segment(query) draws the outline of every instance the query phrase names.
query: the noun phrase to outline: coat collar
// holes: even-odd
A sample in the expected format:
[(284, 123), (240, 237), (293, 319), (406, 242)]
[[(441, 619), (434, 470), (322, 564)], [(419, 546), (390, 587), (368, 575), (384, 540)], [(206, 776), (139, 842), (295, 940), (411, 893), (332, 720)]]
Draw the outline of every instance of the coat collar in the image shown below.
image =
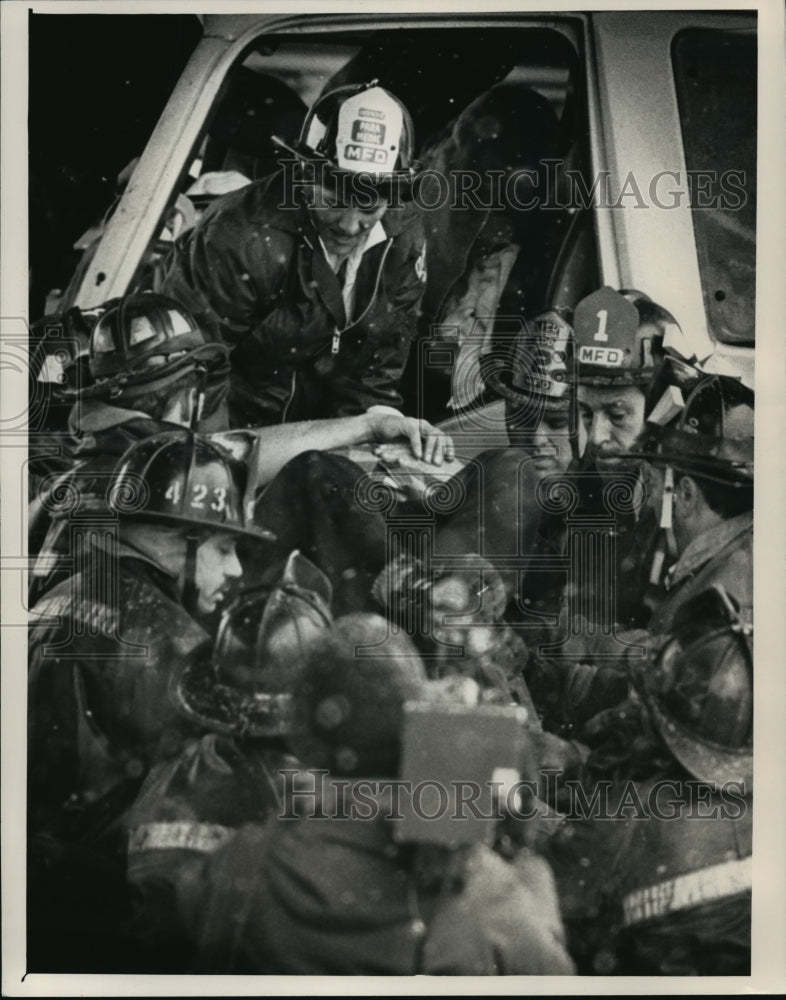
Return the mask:
[(753, 511), (748, 511), (722, 522), (721, 524), (699, 535), (689, 543), (677, 561), (668, 572), (666, 582), (667, 588), (671, 589), (714, 557), (738, 538), (753, 529)]
[[(378, 245), (389, 242), (391, 238), (379, 221), (369, 232), (369, 236), (363, 245), (347, 258), (346, 282), (344, 291), (327, 257), (323, 244), (313, 228), (303, 234), (303, 245), (300, 251), (300, 265), (301, 277), (307, 284), (312, 282), (324, 305), (334, 321), (336, 330), (343, 330), (352, 325), (347, 314), (347, 303), (353, 299), (349, 294), (353, 289), (362, 260), (365, 254)], [(384, 260), (384, 253), (382, 259), (374, 266), (381, 270)]]

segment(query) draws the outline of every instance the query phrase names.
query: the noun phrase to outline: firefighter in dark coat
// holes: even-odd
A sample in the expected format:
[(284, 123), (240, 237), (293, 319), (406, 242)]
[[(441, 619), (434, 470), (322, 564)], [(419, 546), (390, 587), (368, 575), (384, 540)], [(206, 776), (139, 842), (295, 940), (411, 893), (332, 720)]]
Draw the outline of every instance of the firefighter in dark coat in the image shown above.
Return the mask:
[[(50, 515), (58, 493), (65, 489), (61, 476), (68, 476), (75, 470), (110, 473), (128, 447), (156, 433), (184, 426), (208, 432), (226, 428), (228, 419), (226, 403), (229, 369), (227, 348), (209, 341), (191, 316), (174, 301), (163, 296), (148, 294), (107, 301), (99, 317), (84, 315), (85, 321), (93, 321), (87, 357), (87, 384), (62, 392), (72, 403), (65, 432), (37, 435), (30, 448), (29, 553), (45, 552), (49, 556), (63, 550), (57, 541), (66, 523), (61, 519), (53, 525)], [(38, 569), (30, 589), (34, 601), (50, 583), (47, 569)]]
[[(419, 853), (416, 846), (396, 843), (382, 800), (364, 816), (334, 814), (342, 796), (358, 779), (394, 777), (398, 769), (404, 701), (434, 698), (439, 681), (429, 685), (422, 662), (405, 635), (390, 636), (388, 621), (373, 615), (349, 615), (337, 620), (328, 638), (317, 637), (308, 650), (294, 692), (292, 745), (304, 763), (330, 772), (299, 817), (289, 799), (284, 818), (246, 828), (217, 853), (182, 897), (183, 908), (202, 954), (211, 957), (213, 972), (308, 974), (571, 974), (574, 970), (564, 948), (561, 924), (548, 865), (530, 854), (509, 865), (482, 842)], [(373, 656), (357, 656), (357, 647), (371, 644), (379, 647), (386, 638), (385, 651)], [(477, 688), (466, 680), (449, 699), (458, 704), (471, 687), (477, 698)]]
[(661, 407), (651, 415), (640, 443), (643, 455), (656, 467), (662, 499), (662, 521), (673, 536), (672, 559), (664, 564), (663, 589), (647, 627), (653, 632), (663, 634), (670, 632), (675, 616), (686, 601), (711, 585), (722, 585), (733, 597), (747, 621), (752, 621), (753, 599), (754, 392), (732, 376), (704, 374), (678, 395), (672, 395), (673, 407), (670, 412)]
[[(366, 443), (406, 439), (414, 455), (435, 466), (454, 456), (451, 439), (433, 426), (381, 405), (352, 417), (303, 422), (293, 425), (230, 432), (226, 404), (229, 382), (228, 350), (222, 343), (212, 342), (190, 313), (173, 299), (145, 292), (107, 302), (90, 335), (88, 365), (91, 382), (78, 391), (69, 416), (68, 433), (37, 441), (31, 468), (29, 552), (42, 555), (31, 578), (32, 602), (62, 577), (61, 561), (68, 556), (66, 533), (68, 519), (50, 516), (58, 507), (57, 495), (72, 488), (82, 489), (97, 472), (109, 474), (128, 447), (156, 433), (185, 426), (206, 433), (248, 465), (256, 487), (267, 485), (291, 459), (306, 451), (319, 452)], [(308, 530), (318, 531), (325, 504), (308, 504), (315, 487), (300, 474), (301, 461), (280, 478), (266, 506), (268, 515), (277, 502), (286, 516), (281, 526), (296, 536), (290, 545), (283, 537), (280, 556), (285, 560), (294, 548), (306, 548)], [(302, 518), (294, 517), (292, 504), (309, 507)], [(339, 462), (324, 458), (326, 474)], [(354, 511), (356, 522), (364, 512)], [(355, 479), (348, 484), (351, 497)], [(363, 474), (353, 466), (356, 478)]]
[(375, 404), (400, 406), (399, 383), (415, 331), (425, 283), (425, 243), (422, 222), (412, 204), (401, 204), (412, 177), (413, 132), (408, 112), (396, 98), (373, 83), (339, 89), (320, 98), (308, 113), (291, 162), (280, 172), (221, 198), (176, 246), (166, 267), (162, 290), (186, 304), (232, 348), (231, 419), (235, 428), (362, 413)]
[[(109, 931), (121, 897), (112, 893), (122, 884), (122, 847), (118, 821), (154, 761), (176, 750), (186, 730), (166, 697), (173, 669), (209, 639), (205, 625), (243, 573), (234, 548), (240, 536), (260, 541), (270, 534), (245, 524), (242, 477), (222, 450), (185, 430), (155, 435), (130, 448), (110, 477), (98, 473), (90, 491), (84, 482), (70, 521), (75, 574), (51, 589), (34, 607), (29, 639), (28, 805), (31, 966), (76, 969), (111, 967), (121, 943)], [(74, 919), (61, 926), (67, 911)]]
[(295, 550), (272, 592), (262, 587), (240, 594), (223, 613), (214, 649), (207, 655), (202, 647), (184, 661), (170, 688), (170, 699), (180, 714), (200, 730), (177, 755), (154, 766), (123, 821), (128, 830), (128, 879), (133, 891), (133, 933), (143, 958), (145, 972), (186, 972), (198, 969), (199, 956), (195, 954), (178, 915), (177, 896), (206, 858), (229, 841), (243, 824), (262, 821), (283, 811), (285, 786), (282, 771), (300, 766), (287, 744), (291, 723), (291, 677), (300, 666), (304, 645), (316, 631), (330, 628), (332, 591), (327, 577)]
[(550, 842), (547, 855), (554, 867), (572, 951), (580, 972), (644, 975), (746, 975), (750, 974), (752, 811), (752, 737), (753, 671), (752, 628), (724, 588), (715, 585), (687, 602), (675, 619), (675, 629), (652, 658), (639, 664), (629, 700), (596, 716), (584, 730), (594, 745), (582, 778), (584, 804), (575, 796), (562, 804), (567, 818)]
[[(619, 643), (602, 634), (573, 643), (577, 662), (549, 672), (545, 661), (532, 662), (527, 678), (539, 703), (550, 701), (553, 725), (567, 724), (569, 729), (626, 696), (629, 674), (645, 651), (671, 632), (684, 604), (711, 586), (721, 586), (732, 597), (744, 622), (752, 624), (753, 598), (753, 442), (754, 393), (737, 378), (712, 374), (667, 358), (654, 374), (648, 394), (646, 427), (628, 454), (632, 461), (646, 460), (648, 519), (653, 529), (648, 561), (641, 560), (639, 595), (643, 595), (642, 608), (647, 611), (646, 628), (627, 633), (629, 648), (623, 657)], [(540, 690), (534, 671), (545, 684)]]

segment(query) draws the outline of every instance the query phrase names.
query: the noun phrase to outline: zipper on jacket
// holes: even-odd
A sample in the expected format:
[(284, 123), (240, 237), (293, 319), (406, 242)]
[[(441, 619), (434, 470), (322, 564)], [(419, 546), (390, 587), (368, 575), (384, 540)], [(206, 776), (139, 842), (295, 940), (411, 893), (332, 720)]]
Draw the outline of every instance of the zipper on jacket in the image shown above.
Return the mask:
[(369, 300), (362, 312), (357, 318), (349, 322), (341, 329), (335, 327), (332, 339), (331, 352), (332, 356), (338, 354), (340, 347), (340, 341), (342, 333), (361, 322), (369, 311), (377, 295), (381, 281), (385, 262), (393, 242), (393, 238), (389, 238), (385, 246), (379, 265), (373, 290)]

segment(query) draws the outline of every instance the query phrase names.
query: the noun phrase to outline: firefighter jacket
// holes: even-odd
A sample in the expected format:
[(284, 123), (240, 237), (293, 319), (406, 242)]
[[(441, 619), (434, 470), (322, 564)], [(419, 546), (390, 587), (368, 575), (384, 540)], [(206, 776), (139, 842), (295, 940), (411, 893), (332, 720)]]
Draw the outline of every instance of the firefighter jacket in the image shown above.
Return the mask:
[(566, 952), (551, 872), (543, 860), (528, 854), (516, 864), (505, 862), (482, 843), (470, 846), (464, 859), (462, 886), (424, 891), (415, 881), (413, 846), (394, 843), (391, 822), (383, 816), (337, 818), (331, 811), (329, 794), (314, 814), (248, 826), (212, 858), (186, 902), (201, 954), (215, 956), (212, 971), (293, 974), (446, 975), (571, 974), (574, 968)]
[(721, 785), (696, 781), (672, 765), (644, 780), (582, 781), (584, 796), (573, 796), (561, 829), (550, 839), (547, 853), (557, 881), (563, 918), (568, 928), (571, 952), (582, 974), (617, 972), (632, 975), (749, 975), (752, 823), (752, 797), (739, 781)]
[[(112, 404), (104, 400), (84, 399), (75, 403), (69, 414), (67, 432), (37, 435), (31, 446), (28, 522), (28, 550), (31, 555), (44, 554), (40, 566), (35, 568), (31, 578), (30, 595), (33, 604), (47, 589), (64, 577), (56, 568), (56, 562), (63, 553), (63, 533), (67, 531), (68, 518), (52, 518), (52, 513), (57, 507), (57, 499), (68, 481), (79, 491), (88, 490), (98, 477), (108, 477), (128, 448), (146, 438), (161, 432), (180, 429), (180, 425), (152, 418), (143, 412)], [(203, 434), (226, 429), (227, 414), (221, 407), (199, 426)]]
[(188, 615), (177, 599), (175, 582), (162, 568), (131, 548), (121, 546), (117, 562), (93, 555), (86, 568), (52, 588), (34, 607), (29, 640), (28, 802), (31, 832), (46, 830), (62, 840), (78, 842), (93, 840), (110, 827), (131, 801), (153, 761), (177, 749), (186, 730), (167, 697), (170, 674), (187, 654), (209, 639), (202, 627)]
[(179, 755), (155, 764), (123, 820), (127, 831), (127, 878), (133, 893), (131, 932), (141, 951), (150, 959), (151, 970), (182, 973), (198, 969), (198, 959), (181, 920), (177, 897), (210, 855), (228, 842), (243, 825), (278, 815), (283, 809), (284, 779), (281, 772), (299, 766), (278, 740), (250, 738), (210, 732), (188, 740)]
[(180, 301), (232, 348), (232, 387), (229, 400), (232, 426), (240, 427), (359, 414), (375, 404), (400, 405), (399, 383), (414, 335), (425, 281), (425, 243), (420, 216), (413, 205), (388, 210), (381, 222), (382, 238), (364, 252), (355, 277), (352, 314), (347, 316), (341, 284), (324, 254), (307, 208), (299, 203), (283, 171), (218, 199), (195, 228), (182, 236), (165, 265), (162, 291)]
[(667, 592), (662, 602), (656, 608), (648, 626), (649, 631), (658, 634), (669, 634), (676, 613), (682, 605), (696, 595), (714, 585), (722, 585), (739, 605), (741, 616), (748, 622), (752, 621), (753, 601), (753, 513), (750, 511), (728, 519), (711, 531), (706, 532), (691, 541), (668, 572), (666, 579)]

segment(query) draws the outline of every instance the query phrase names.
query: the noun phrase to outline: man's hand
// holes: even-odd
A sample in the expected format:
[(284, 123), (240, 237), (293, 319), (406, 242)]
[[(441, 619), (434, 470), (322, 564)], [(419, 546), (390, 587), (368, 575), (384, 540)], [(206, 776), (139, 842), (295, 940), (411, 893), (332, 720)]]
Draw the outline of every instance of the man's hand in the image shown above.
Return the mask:
[(452, 439), (438, 428), (423, 420), (405, 416), (391, 407), (379, 405), (370, 407), (365, 415), (369, 421), (370, 439), (376, 442), (390, 442), (403, 437), (408, 439), (413, 454), (416, 458), (435, 465), (440, 465), (445, 461), (453, 461), (455, 457)]

